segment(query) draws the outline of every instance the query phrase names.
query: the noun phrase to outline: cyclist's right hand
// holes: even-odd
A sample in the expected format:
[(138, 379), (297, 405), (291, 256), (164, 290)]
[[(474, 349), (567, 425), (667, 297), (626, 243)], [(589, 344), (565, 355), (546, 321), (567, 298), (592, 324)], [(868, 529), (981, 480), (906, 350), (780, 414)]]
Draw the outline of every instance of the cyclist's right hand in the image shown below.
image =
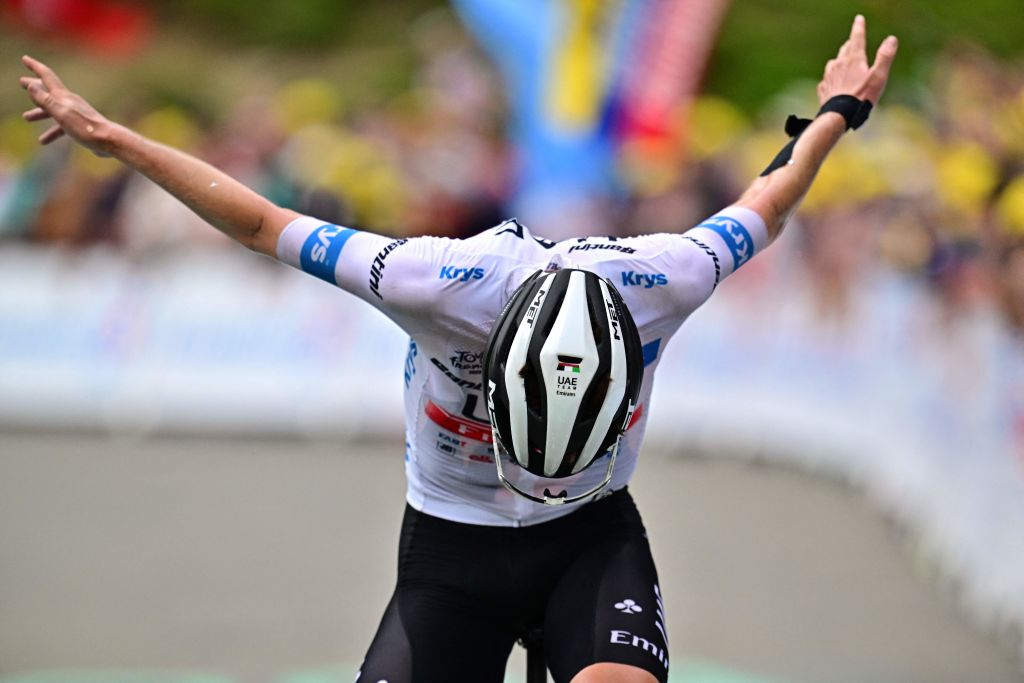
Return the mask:
[(66, 135), (100, 156), (112, 156), (155, 182), (216, 228), (249, 248), (274, 257), (279, 236), (286, 225), (300, 215), (293, 211), (279, 207), (233, 178), (200, 159), (148, 139), (104, 117), (83, 98), (67, 88), (51, 68), (26, 55), (21, 61), (35, 75), (20, 78), (20, 83), (36, 106), (22, 114), (27, 121), (51, 120), (55, 123), (39, 136), (40, 143), (46, 145)]
[(92, 107), (85, 99), (68, 89), (51, 68), (26, 54), (22, 59), (23, 64), (33, 73), (35, 77), (26, 76), (19, 79), (21, 87), (25, 89), (36, 107), (24, 112), (23, 118), (28, 121), (54, 120), (54, 124), (38, 137), (39, 142), (45, 146), (66, 134), (98, 155), (108, 156), (107, 145), (113, 124)]

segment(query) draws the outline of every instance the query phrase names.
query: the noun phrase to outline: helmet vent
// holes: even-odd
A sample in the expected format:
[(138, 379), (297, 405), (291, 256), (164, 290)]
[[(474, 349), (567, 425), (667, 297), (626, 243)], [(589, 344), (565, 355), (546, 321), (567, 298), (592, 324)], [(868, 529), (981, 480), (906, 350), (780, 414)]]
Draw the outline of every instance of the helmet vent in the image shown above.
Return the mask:
[(533, 364), (528, 359), (520, 371), (519, 374), (523, 381), (527, 409), (538, 418), (542, 416), (542, 393), (538, 378), (539, 373), (533, 368)]
[(581, 455), (581, 451), (577, 448), (576, 450), (568, 451), (563, 460), (562, 467), (570, 471), (574, 468)]
[(589, 316), (589, 320), (595, 343), (599, 347), (604, 343), (604, 333), (607, 323), (604, 319), (600, 318), (596, 300), (592, 296), (588, 298), (587, 307)]
[(605, 375), (597, 380), (589, 392), (589, 396), (587, 404), (587, 414), (591, 416), (595, 416), (599, 413), (608, 393), (608, 388), (610, 384), (610, 375)]

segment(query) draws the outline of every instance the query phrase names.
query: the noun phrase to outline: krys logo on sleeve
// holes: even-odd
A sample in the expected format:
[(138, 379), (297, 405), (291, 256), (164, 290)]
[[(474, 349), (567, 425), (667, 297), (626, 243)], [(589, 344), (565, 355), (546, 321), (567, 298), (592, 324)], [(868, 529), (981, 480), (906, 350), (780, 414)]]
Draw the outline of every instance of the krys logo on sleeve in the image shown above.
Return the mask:
[(622, 285), (625, 287), (642, 285), (646, 290), (657, 286), (663, 286), (668, 284), (668, 278), (666, 274), (660, 273), (641, 273), (633, 271), (625, 271), (621, 273)]
[(334, 225), (325, 224), (313, 231), (306, 239), (301, 249), (300, 256), (300, 265), (302, 270), (335, 285), (335, 269), (340, 254), (347, 240), (355, 234), (355, 230)]
[(439, 279), (444, 280), (452, 280), (460, 282), (466, 282), (472, 280), (479, 280), (483, 278), (485, 274), (485, 269), (480, 267), (472, 268), (461, 268), (450, 265), (446, 266), (442, 266), (440, 270)]
[(719, 235), (731, 253), (733, 260), (733, 269), (736, 270), (754, 255), (755, 245), (750, 233), (742, 223), (730, 217), (718, 215), (713, 217), (702, 223), (698, 227), (710, 229)]

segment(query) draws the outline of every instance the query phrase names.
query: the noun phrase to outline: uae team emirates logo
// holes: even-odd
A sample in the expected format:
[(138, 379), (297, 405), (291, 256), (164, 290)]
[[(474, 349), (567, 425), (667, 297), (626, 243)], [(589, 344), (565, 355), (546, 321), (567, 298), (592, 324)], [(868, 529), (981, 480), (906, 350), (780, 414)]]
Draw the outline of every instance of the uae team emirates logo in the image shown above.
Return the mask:
[(570, 372), (576, 374), (580, 374), (580, 365), (582, 362), (582, 358), (578, 357), (558, 354), (557, 359), (558, 357), (558, 362), (556, 370), (560, 372)]

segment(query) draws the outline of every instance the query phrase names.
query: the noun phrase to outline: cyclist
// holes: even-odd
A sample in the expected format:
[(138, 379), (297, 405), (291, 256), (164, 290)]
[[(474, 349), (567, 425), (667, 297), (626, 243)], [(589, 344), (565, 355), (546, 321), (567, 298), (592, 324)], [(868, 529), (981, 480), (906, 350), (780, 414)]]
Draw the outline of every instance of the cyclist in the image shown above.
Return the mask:
[(103, 117), (44, 64), (27, 56), (22, 61), (34, 74), (20, 79), (35, 107), (23, 115), (28, 121), (54, 120), (39, 141), (46, 145), (65, 134), (98, 154), (112, 156), (149, 177), (217, 228), (246, 246), (336, 284), (382, 310), (411, 336), (405, 371), (408, 502), (400, 539), (398, 583), (362, 667), (362, 681), (501, 681), (512, 644), (526, 627), (542, 622), (547, 663), (557, 681), (666, 682), (669, 662), (663, 603), (645, 532), (626, 487), (636, 464), (651, 392), (651, 379), (662, 349), (687, 316), (708, 298), (720, 282), (775, 238), (808, 189), (825, 157), (846, 130), (860, 126), (883, 92), (898, 45), (894, 36), (883, 41), (872, 65), (866, 59), (864, 18), (858, 16), (837, 56), (827, 64), (817, 92), (823, 107), (813, 121), (790, 118), (785, 128), (792, 138), (737, 202), (686, 233), (549, 242), (512, 219), (471, 239), (410, 238), (398, 240), (328, 224), (276, 206), (206, 163), (148, 139)]

